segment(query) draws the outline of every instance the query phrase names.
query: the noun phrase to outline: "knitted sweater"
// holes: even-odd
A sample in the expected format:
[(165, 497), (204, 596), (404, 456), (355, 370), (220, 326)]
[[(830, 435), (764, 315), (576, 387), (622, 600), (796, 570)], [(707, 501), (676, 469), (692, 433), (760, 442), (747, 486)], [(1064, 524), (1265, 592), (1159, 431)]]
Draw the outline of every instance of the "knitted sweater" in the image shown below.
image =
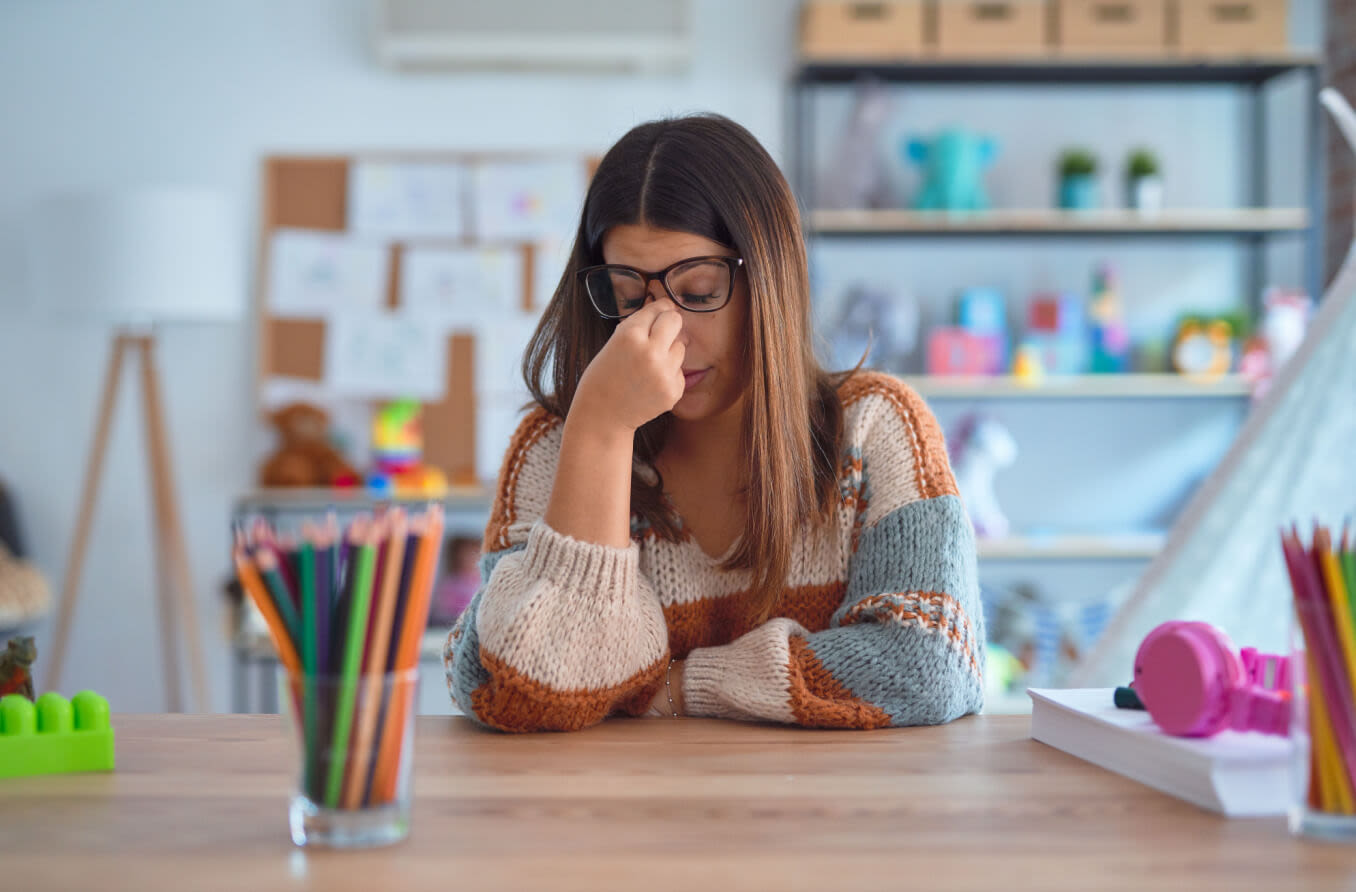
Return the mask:
[(543, 520), (557, 464), (564, 422), (538, 408), (518, 427), (504, 461), (485, 538), (481, 587), (448, 636), (443, 658), (452, 699), (465, 713), (486, 726), (508, 731), (580, 730), (613, 714), (642, 715), (663, 684), (670, 657), (686, 658), (683, 689), (687, 715), (841, 728), (872, 728), (945, 722), (982, 708), (984, 641), (972, 528), (957, 492), (940, 427), (922, 399), (909, 386), (884, 374), (858, 373), (839, 389), (846, 413), (837, 502), (830, 523), (806, 524), (796, 542), (784, 589), (769, 621), (755, 626), (746, 602), (751, 575), (747, 570), (724, 571), (688, 534), (676, 542), (660, 538), (632, 516), (632, 542), (626, 549), (582, 542), (551, 529)]

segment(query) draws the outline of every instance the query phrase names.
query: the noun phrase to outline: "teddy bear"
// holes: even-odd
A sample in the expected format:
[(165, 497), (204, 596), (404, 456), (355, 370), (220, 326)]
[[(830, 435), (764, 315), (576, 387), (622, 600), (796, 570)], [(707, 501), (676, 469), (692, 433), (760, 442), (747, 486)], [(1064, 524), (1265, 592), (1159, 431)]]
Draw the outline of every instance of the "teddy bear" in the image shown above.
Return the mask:
[(358, 473), (329, 441), (329, 415), (322, 409), (309, 403), (294, 402), (269, 413), (269, 419), (278, 432), (281, 440), (278, 450), (260, 468), (259, 483), (266, 487), (313, 487), (356, 486), (360, 480)]

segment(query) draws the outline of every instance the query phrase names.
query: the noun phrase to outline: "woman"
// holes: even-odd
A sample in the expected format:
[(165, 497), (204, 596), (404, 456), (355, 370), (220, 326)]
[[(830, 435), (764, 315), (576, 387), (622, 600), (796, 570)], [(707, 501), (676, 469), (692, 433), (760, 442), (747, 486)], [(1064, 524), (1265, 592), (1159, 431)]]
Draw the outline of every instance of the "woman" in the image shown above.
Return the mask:
[(615, 713), (705, 716), (851, 729), (945, 722), (981, 708), (984, 643), (971, 527), (959, 500), (939, 426), (921, 399), (903, 383), (876, 373), (827, 375), (812, 356), (806, 256), (794, 197), (772, 159), (744, 128), (720, 116), (704, 115), (645, 123), (628, 132), (604, 157), (589, 188), (570, 261), (525, 357), (524, 372), (538, 407), (521, 423), (506, 454), (484, 543), (481, 588), (449, 636), (444, 657), (452, 699), (486, 726), (511, 731), (580, 729)]

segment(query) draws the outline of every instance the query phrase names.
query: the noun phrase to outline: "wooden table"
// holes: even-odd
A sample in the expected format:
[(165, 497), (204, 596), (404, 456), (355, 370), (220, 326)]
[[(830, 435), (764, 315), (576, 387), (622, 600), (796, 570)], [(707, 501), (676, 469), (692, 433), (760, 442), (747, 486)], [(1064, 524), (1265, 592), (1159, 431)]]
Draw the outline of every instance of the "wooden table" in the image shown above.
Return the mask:
[(0, 780), (0, 887), (7, 889), (278, 889), (310, 886), (329, 890), (642, 889), (730, 890), (765, 889), (1255, 888), (1273, 890), (1350, 888), (1356, 881), (1356, 848), (1292, 839), (1282, 819), (1225, 820), (1030, 740), (1027, 717), (971, 717), (943, 727), (869, 732), (824, 732), (701, 720), (619, 719), (580, 733), (507, 736), (479, 731), (464, 718), (419, 718), (412, 835), (403, 845), (363, 852), (304, 852), (291, 845), (285, 824), (294, 755), (283, 719), (277, 716), (115, 716), (119, 769), (113, 774)]

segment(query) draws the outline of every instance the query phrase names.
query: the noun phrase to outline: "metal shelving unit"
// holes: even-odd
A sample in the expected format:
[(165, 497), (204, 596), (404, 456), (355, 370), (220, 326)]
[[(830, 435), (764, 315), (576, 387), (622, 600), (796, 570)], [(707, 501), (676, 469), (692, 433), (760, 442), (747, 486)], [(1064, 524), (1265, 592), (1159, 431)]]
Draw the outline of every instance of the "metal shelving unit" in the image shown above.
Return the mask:
[[(1319, 155), (1321, 113), (1317, 97), (1320, 86), (1321, 57), (1307, 53), (1287, 53), (1242, 60), (1145, 59), (1101, 60), (1056, 57), (1030, 60), (923, 60), (888, 63), (842, 61), (802, 64), (793, 74), (790, 130), (793, 184), (803, 201), (811, 194), (816, 166), (812, 147), (815, 130), (814, 95), (816, 88), (849, 85), (870, 77), (886, 83), (934, 88), (983, 86), (987, 88), (1018, 89), (1065, 88), (1078, 85), (1119, 85), (1151, 88), (1207, 84), (1247, 91), (1251, 165), (1246, 208), (1236, 209), (1172, 209), (1153, 218), (1121, 211), (1066, 212), (1043, 210), (1004, 210), (961, 216), (900, 211), (829, 211), (805, 207), (808, 237), (868, 236), (915, 237), (1036, 236), (1237, 238), (1250, 244), (1249, 294), (1256, 296), (1265, 280), (1264, 244), (1273, 237), (1301, 237), (1304, 241), (1305, 286), (1313, 296), (1321, 293), (1322, 214)], [(1266, 89), (1278, 78), (1291, 75), (1302, 77), (1307, 95), (1304, 156), (1310, 161), (1305, 172), (1304, 208), (1269, 208), (1266, 192)]]
[[(1248, 251), (1247, 287), (1255, 302), (1266, 277), (1265, 248), (1276, 239), (1302, 239), (1304, 281), (1311, 294), (1321, 294), (1320, 108), (1317, 100), (1322, 62), (1317, 54), (1289, 53), (1237, 60), (1150, 59), (1096, 60), (1055, 57), (1031, 60), (919, 60), (894, 63), (820, 62), (798, 66), (792, 78), (789, 129), (792, 183), (802, 202), (809, 242), (845, 239), (1020, 239), (1037, 251), (1057, 239), (1219, 239), (1240, 241)], [(1073, 211), (1039, 208), (963, 213), (906, 210), (827, 210), (814, 206), (813, 187), (817, 165), (814, 153), (816, 92), (821, 88), (850, 86), (865, 79), (925, 89), (972, 88), (1030, 91), (1092, 85), (1114, 85), (1152, 90), (1184, 85), (1210, 85), (1246, 93), (1245, 124), (1250, 145), (1244, 208), (1174, 208), (1151, 214), (1115, 209)], [(905, 379), (929, 400), (1026, 399), (1247, 399), (1251, 386), (1238, 374), (1203, 381), (1173, 374), (1138, 374), (1051, 376), (1036, 384), (1007, 376), (983, 378), (916, 376)], [(1301, 77), (1307, 95), (1303, 155), (1307, 159), (1302, 207), (1271, 207), (1267, 190), (1267, 89), (1281, 77)], [(1162, 533), (1129, 534), (1020, 536), (978, 542), (979, 554), (985, 562), (1150, 560), (1163, 548)]]

